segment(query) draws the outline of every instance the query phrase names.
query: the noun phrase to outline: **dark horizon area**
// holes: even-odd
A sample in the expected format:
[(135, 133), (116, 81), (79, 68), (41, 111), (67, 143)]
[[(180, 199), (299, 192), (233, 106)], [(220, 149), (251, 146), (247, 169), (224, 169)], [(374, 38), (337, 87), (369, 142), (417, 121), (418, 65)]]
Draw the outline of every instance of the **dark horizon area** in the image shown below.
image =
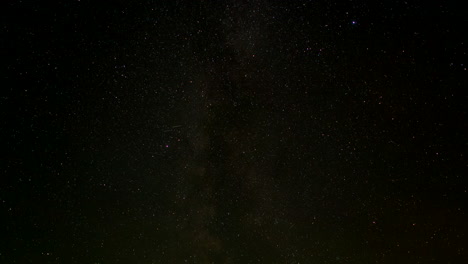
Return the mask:
[(0, 263), (393, 263), (467, 263), (467, 106), (467, 14), (460, 5), (422, 1), (282, 1), (276, 0), (176, 1), (113, 1), (109, 3), (84, 0), (47, 2), (42, 1), (7, 1), (2, 9), (2, 76), (0, 131), (3, 157), (0, 163)]

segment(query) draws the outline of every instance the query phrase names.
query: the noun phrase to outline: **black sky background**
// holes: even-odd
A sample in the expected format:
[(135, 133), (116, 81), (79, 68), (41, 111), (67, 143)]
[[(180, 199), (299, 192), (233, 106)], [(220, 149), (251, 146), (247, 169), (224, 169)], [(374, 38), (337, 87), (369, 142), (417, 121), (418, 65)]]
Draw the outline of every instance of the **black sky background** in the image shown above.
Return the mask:
[(328, 1), (114, 1), (110, 2), (82, 1), (7, 1), (2, 9), (2, 76), (0, 129), (2, 140), (0, 195), (0, 263), (463, 263), (467, 262), (466, 165), (466, 86), (466, 12), (458, 5), (443, 2), (432, 4), (425, 1), (350, 1), (337, 3)]

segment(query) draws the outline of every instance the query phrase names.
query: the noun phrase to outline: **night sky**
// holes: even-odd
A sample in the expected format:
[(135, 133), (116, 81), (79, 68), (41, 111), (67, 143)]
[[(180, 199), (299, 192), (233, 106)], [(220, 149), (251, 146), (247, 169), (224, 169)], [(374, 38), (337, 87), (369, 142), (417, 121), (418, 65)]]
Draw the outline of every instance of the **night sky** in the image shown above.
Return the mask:
[(105, 1), (77, 0), (48, 1), (16, 0), (2, 3), (1, 20), (0, 150), (0, 263), (313, 263), (468, 263), (467, 166), (467, 26), (468, 16), (465, 8), (445, 1), (340, 1), (233, 0), (215, 1)]

